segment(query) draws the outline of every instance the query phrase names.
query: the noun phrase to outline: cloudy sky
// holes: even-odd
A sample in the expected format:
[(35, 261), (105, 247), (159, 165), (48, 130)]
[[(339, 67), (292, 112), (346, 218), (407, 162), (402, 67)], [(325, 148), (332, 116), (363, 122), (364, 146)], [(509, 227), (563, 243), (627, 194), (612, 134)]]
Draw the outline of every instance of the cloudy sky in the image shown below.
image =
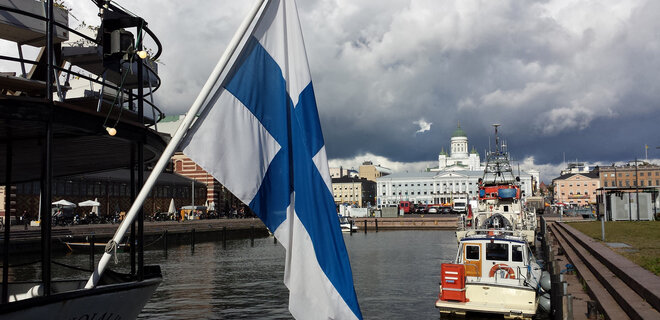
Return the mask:
[[(649, 159), (660, 159), (660, 54), (660, 0), (627, 0), (574, 1), (568, 0), (297, 0), (329, 159), (332, 165), (356, 166), (365, 159), (398, 170), (418, 170), (435, 165), (441, 148), (448, 149), (450, 136), (459, 122), (468, 135), (470, 147), (474, 146), (482, 155), (492, 137), (492, 123), (502, 123), (501, 132), (513, 156), (524, 167), (535, 166), (546, 182), (556, 176), (565, 159), (607, 164), (645, 157), (646, 144)], [(254, 2), (246, 0), (125, 0), (116, 2), (145, 19), (163, 43), (160, 71), (164, 83), (159, 91), (158, 101), (168, 115), (183, 113), (191, 104), (243, 18)], [(76, 18), (96, 23), (94, 9), (87, 0), (64, 0)]]

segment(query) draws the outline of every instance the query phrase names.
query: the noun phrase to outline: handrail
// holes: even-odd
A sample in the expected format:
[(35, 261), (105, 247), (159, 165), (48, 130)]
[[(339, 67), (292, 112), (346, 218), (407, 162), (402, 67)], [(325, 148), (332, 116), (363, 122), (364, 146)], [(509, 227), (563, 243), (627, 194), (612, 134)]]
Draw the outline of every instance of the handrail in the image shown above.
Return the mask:
[[(0, 5), (0, 10), (5, 11), (17, 13), (36, 19), (46, 22), (47, 18), (40, 15), (25, 11), (16, 8)], [(98, 44), (97, 40), (77, 31), (77, 30), (69, 28), (67, 25), (64, 25), (56, 21), (53, 21), (53, 24), (75, 34), (92, 42)]]
[[(155, 77), (156, 85), (150, 87), (150, 91), (143, 96), (143, 101), (153, 109), (159, 115), (152, 120), (157, 123), (164, 118), (165, 114), (153, 103), (146, 98), (152, 95), (160, 88), (162, 81), (158, 74), (152, 67), (147, 64), (142, 64), (147, 70), (148, 78)], [(69, 75), (73, 75), (78, 77), (100, 85), (104, 85), (116, 91), (122, 90), (119, 86), (105, 83), (79, 72), (57, 66), (53, 66), (54, 69)], [(11, 12), (43, 21), (47, 22), (48, 18), (40, 15), (4, 5), (0, 5), (0, 10)], [(79, 36), (99, 46), (99, 41), (67, 26), (53, 20), (53, 24)], [(33, 65), (45, 65), (45, 63), (23, 58), (18, 58), (4, 55), (0, 55), (0, 60), (22, 63), (27, 63)], [(162, 52), (162, 46), (159, 40), (152, 31), (145, 26), (143, 29), (147, 32), (158, 47), (157, 52), (152, 58), (153, 61), (158, 58)], [(111, 9), (123, 12), (121, 9), (111, 4)], [(127, 102), (135, 101), (139, 98), (134, 97), (125, 101)], [(131, 90), (123, 89), (126, 94)]]
[[(100, 85), (103, 85), (103, 83), (97, 79), (76, 71), (71, 70), (57, 66), (52, 66), (55, 70), (81, 78)], [(158, 90), (160, 83), (160, 79), (157, 74), (154, 73), (158, 79), (158, 86), (154, 87), (151, 92), (145, 94), (144, 98), (144, 102), (157, 111), (158, 115), (157, 119), (152, 119), (157, 122), (164, 118), (164, 113), (153, 103), (145, 98), (152, 95), (154, 91)], [(22, 63), (27, 63), (33, 65), (45, 65), (45, 63), (23, 58), (18, 58), (4, 55), (0, 55), (0, 60), (17, 62)], [(107, 81), (104, 85), (114, 90), (119, 91), (120, 87), (116, 85), (110, 84)], [(137, 100), (137, 97), (125, 100), (126, 102), (133, 101)], [(123, 91), (127, 92), (126, 90)]]

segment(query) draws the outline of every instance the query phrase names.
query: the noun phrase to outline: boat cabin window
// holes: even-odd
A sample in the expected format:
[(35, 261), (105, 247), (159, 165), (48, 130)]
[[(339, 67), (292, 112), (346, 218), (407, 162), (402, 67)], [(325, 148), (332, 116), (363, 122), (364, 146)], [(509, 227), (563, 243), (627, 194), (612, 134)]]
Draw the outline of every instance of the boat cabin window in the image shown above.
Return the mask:
[(509, 254), (508, 253), (509, 248), (508, 244), (504, 243), (487, 243), (486, 248), (486, 259), (494, 261), (508, 261)]
[(523, 260), (523, 246), (521, 245), (512, 245), (512, 261), (517, 262), (522, 262)]
[(480, 258), (479, 246), (473, 245), (467, 245), (466, 248), (465, 253), (466, 251), (466, 259), (469, 260), (479, 260)]
[(503, 205), (503, 210), (504, 212), (508, 212), (509, 210), (509, 206), (505, 205), (504, 207)]

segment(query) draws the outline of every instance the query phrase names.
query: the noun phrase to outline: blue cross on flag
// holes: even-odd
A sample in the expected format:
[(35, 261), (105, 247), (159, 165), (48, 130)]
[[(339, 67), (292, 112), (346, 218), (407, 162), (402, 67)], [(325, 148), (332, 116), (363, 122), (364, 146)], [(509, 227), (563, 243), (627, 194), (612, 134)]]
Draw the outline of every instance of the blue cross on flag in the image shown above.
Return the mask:
[(331, 183), (322, 133), (296, 6), (293, 0), (275, 0), (267, 3), (253, 29), (216, 92), (208, 99), (207, 104), (182, 143), (183, 153), (212, 175), (255, 212), (286, 249), (284, 284), (290, 289), (289, 309), (294, 317), (301, 319), (362, 319), (355, 291), (349, 259), (339, 225), (331, 188)]

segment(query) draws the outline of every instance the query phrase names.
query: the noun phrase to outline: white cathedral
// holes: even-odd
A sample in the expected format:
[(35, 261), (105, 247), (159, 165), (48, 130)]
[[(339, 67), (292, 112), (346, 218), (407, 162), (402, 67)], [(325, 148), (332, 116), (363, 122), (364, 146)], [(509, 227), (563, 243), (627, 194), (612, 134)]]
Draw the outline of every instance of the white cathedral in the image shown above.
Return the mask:
[(468, 154), (468, 139), (466, 134), (460, 127), (460, 122), (457, 128), (452, 135), (451, 140), (450, 154), (448, 155), (443, 149), (438, 157), (438, 167), (428, 169), (431, 171), (456, 171), (460, 170), (479, 171), (483, 171), (485, 167), (481, 166), (480, 157), (478, 153), (474, 148)]
[[(460, 127), (460, 122), (451, 137), (450, 155), (442, 150), (438, 157), (438, 167), (428, 168), (426, 172), (406, 172), (394, 173), (377, 179), (377, 193), (376, 202), (378, 206), (390, 206), (395, 205), (402, 201), (408, 201), (420, 204), (442, 204), (450, 203), (455, 199), (459, 198), (476, 199), (478, 195), (478, 180), (483, 177), (485, 164), (481, 164), (480, 156), (473, 146), (470, 152), (467, 135)], [(535, 189), (534, 185), (539, 180), (539, 172), (536, 170), (520, 171), (521, 187), (524, 195), (531, 195)]]

